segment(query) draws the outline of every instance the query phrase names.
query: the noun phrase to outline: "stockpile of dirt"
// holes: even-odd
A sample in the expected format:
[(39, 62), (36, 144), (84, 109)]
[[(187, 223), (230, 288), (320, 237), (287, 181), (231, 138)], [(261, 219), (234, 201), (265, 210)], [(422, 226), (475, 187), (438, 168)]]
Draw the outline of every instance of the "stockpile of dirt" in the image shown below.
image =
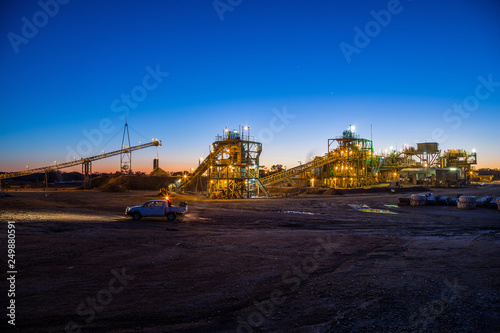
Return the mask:
[(323, 188), (308, 188), (307, 190), (307, 194), (325, 194), (325, 193), (327, 190)]
[(127, 189), (132, 190), (158, 190), (161, 188), (168, 188), (168, 185), (175, 182), (179, 177), (159, 176), (126, 176), (129, 177)]
[(325, 195), (341, 195), (345, 194), (343, 190), (339, 189), (331, 188), (324, 192)]
[[(104, 174), (97, 177), (91, 179), (91, 184), (93, 188), (100, 188), (104, 183), (108, 182), (110, 178), (119, 176), (119, 174), (111, 175)], [(82, 190), (83, 186), (83, 184), (81, 187)]]
[(149, 175), (150, 176), (158, 176), (167, 177), (169, 176), (167, 172), (162, 169), (158, 167), (159, 168), (154, 169)]
[(284, 196), (282, 197), (297, 196), (303, 194), (307, 192), (307, 188), (277, 188), (273, 189), (268, 189), (270, 194), (276, 196)]
[[(387, 187), (374, 187), (370, 188), (362, 188), (340, 189), (336, 189), (332, 188), (325, 191), (322, 194), (329, 195), (357, 194), (376, 193), (380, 193), (391, 192), (391, 189)], [(419, 186), (404, 188), (397, 188), (392, 191), (399, 193), (419, 192), (422, 191), (429, 191), (429, 189), (425, 187)], [(308, 193), (312, 193), (309, 189)], [(322, 193), (318, 193), (316, 194), (320, 194)]]
[(124, 184), (126, 181), (125, 176), (119, 176), (115, 177), (112, 177), (107, 180), (98, 187), (98, 189), (104, 192), (126, 192), (127, 188), (125, 184)]
[(147, 176), (125, 175), (118, 175), (116, 176), (110, 176), (102, 181), (98, 184), (95, 184), (97, 189), (107, 192), (122, 192), (128, 190), (158, 190), (162, 188), (168, 188), (168, 185), (172, 183), (177, 179), (176, 177), (160, 176)]

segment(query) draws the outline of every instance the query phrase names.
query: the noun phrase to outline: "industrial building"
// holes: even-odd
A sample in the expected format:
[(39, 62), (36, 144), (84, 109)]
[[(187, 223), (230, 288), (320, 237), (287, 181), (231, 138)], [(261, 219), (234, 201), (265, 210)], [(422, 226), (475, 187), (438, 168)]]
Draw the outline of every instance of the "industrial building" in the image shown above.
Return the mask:
[[(209, 197), (214, 198), (250, 198), (268, 194), (265, 188), (261, 183), (259, 179), (259, 158), (262, 151), (262, 144), (255, 141), (249, 134), (248, 127), (241, 127), (237, 130), (229, 130), (226, 128), (221, 135), (217, 135), (211, 146), (210, 154), (203, 160), (195, 171), (190, 175), (185, 177), (179, 188), (184, 189), (194, 188), (196, 190), (207, 188)], [(205, 177), (202, 176), (206, 173)]]
[(434, 187), (445, 186), (464, 186), (470, 183), (472, 172), (472, 165), (477, 164), (477, 155), (475, 151), (469, 153), (462, 149), (455, 149), (446, 151), (442, 153), (437, 142), (426, 142), (424, 143), (418, 143), (416, 148), (405, 145), (402, 149), (398, 151), (394, 150), (387, 154), (380, 156), (382, 161), (380, 170), (381, 176), (381, 181), (395, 181), (407, 184), (430, 186)]
[[(206, 194), (211, 198), (248, 198), (269, 196), (269, 189), (277, 187), (359, 188), (387, 182), (398, 186), (402, 184), (420, 185), (433, 187), (446, 186), (464, 186), (470, 183), (473, 178), (478, 178), (471, 166), (478, 164), (476, 151), (468, 152), (463, 149), (454, 149), (442, 152), (437, 142), (417, 143), (417, 148), (404, 145), (400, 150), (394, 149), (376, 155), (372, 139), (362, 138), (354, 132), (353, 127), (343, 131), (342, 135), (328, 140), (326, 153), (322, 156), (317, 156), (309, 162), (260, 178), (259, 173), (260, 164), (259, 159), (263, 148), (261, 143), (250, 136), (249, 127), (241, 126), (236, 130), (223, 129), (222, 134), (216, 136), (208, 155), (192, 173), (186, 174), (168, 188), (183, 191), (193, 191)], [(82, 164), (83, 186), (89, 186), (93, 161), (119, 155), (121, 174), (130, 174), (132, 170), (132, 151), (154, 146), (161, 146), (161, 141), (155, 140), (149, 143), (131, 147), (127, 122), (124, 128), (121, 150), (45, 167), (0, 175), (0, 180), (40, 172), (48, 173), (50, 171)], [(157, 156), (153, 161), (154, 175), (167, 174), (159, 168), (159, 161)]]
[(462, 149), (450, 150), (442, 153), (437, 142), (418, 143), (416, 148), (405, 145), (402, 149), (379, 154), (375, 153), (372, 140), (363, 138), (356, 134), (351, 127), (336, 138), (328, 139), (328, 149), (324, 156), (317, 156), (309, 162), (260, 178), (259, 173), (259, 158), (262, 151), (262, 144), (250, 137), (245, 126), (231, 131), (226, 128), (222, 134), (217, 136), (211, 147), (210, 153), (200, 164), (196, 170), (182, 179), (179, 189), (206, 192), (212, 198), (248, 198), (268, 195), (268, 189), (275, 187), (359, 188), (386, 182), (397, 184), (407, 184), (431, 186), (463, 186), (469, 183), (473, 165), (477, 163), (477, 156), (475, 152), (469, 153)]
[(321, 170), (321, 183), (324, 187), (335, 188), (343, 188), (362, 187), (378, 183), (379, 162), (374, 152), (372, 140), (361, 138), (350, 129), (344, 131), (341, 137), (332, 139), (328, 139), (328, 155), (337, 157), (332, 162), (323, 166)]

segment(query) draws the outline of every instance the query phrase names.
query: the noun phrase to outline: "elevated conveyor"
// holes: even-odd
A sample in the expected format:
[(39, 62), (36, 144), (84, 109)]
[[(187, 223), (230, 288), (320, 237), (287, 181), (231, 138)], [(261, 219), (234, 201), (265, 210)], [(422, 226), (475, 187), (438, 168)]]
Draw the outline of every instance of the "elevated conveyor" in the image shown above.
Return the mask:
[(265, 177), (261, 178), (260, 181), (263, 186), (268, 186), (279, 182), (296, 175), (300, 174), (309, 170), (315, 168), (331, 163), (335, 161), (340, 158), (336, 154), (332, 154), (322, 157), (317, 157), (312, 161), (281, 172)]
[(13, 178), (32, 174), (42, 172), (46, 173), (54, 170), (71, 167), (79, 165), (90, 165), (91, 162), (98, 160), (103, 159), (122, 154), (149, 147), (156, 146), (162, 146), (161, 141), (153, 140), (152, 142), (131, 147), (127, 147), (122, 149), (102, 154), (68, 162), (56, 164), (48, 166), (26, 170), (15, 172), (0, 174), (0, 179)]
[(198, 178), (202, 176), (205, 171), (207, 170), (210, 165), (211, 161), (215, 160), (219, 154), (224, 149), (225, 145), (223, 144), (214, 144), (214, 149), (204, 160), (193, 173), (192, 175), (185, 179), (179, 187), (179, 189), (182, 189), (194, 183)]

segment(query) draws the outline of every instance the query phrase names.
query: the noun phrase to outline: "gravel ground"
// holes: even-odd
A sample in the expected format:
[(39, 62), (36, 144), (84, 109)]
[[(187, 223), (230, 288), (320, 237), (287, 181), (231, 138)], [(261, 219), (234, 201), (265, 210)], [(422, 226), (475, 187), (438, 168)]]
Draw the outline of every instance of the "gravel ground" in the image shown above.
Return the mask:
[[(285, 198), (210, 201), (194, 196), (174, 195), (174, 204), (187, 200), (191, 211), (184, 218), (171, 222), (161, 219), (146, 219), (136, 222), (123, 215), (125, 207), (157, 198), (156, 193), (145, 191), (131, 191), (124, 193), (107, 193), (92, 191), (53, 191), (12, 192), (12, 197), (0, 197), (2, 264), (6, 268), (7, 221), (16, 220), (16, 329), (25, 332), (136, 332), (428, 332), (500, 332), (500, 210), (483, 208), (467, 211), (447, 206), (397, 207), (398, 197), (409, 195), (388, 192), (338, 195), (303, 195)], [(500, 197), (500, 184), (479, 187), (431, 190), (437, 194), (490, 195)], [(390, 211), (397, 214), (370, 213), (357, 210), (366, 206)], [(0, 328), (8, 327), (5, 315)]]

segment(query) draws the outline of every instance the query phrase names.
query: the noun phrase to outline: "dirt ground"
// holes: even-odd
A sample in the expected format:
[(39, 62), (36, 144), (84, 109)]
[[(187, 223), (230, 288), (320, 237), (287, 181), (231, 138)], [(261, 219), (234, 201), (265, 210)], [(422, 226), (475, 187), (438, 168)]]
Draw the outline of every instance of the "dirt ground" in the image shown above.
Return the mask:
[[(124, 193), (107, 193), (96, 191), (59, 190), (55, 191), (12, 192), (12, 197), (0, 197), (2, 267), (7, 267), (7, 221), (16, 221), (16, 330), (27, 332), (293, 332), (500, 332), (500, 210), (483, 208), (467, 211), (447, 206), (395, 207), (401, 194), (385, 192), (379, 193), (334, 195), (306, 195), (284, 198), (209, 201), (193, 196), (174, 196), (174, 204), (187, 200), (190, 211), (184, 218), (169, 222), (163, 219), (145, 219), (135, 222), (123, 214), (126, 207), (160, 197), (150, 191), (131, 191)], [(458, 189), (431, 189), (436, 194), (490, 195), (500, 197), (500, 184)], [(398, 214), (383, 214), (358, 211), (356, 204), (388, 210)], [(9, 327), (4, 312), (0, 330)], [(8, 287), (4, 280), (1, 293), (6, 294)]]

